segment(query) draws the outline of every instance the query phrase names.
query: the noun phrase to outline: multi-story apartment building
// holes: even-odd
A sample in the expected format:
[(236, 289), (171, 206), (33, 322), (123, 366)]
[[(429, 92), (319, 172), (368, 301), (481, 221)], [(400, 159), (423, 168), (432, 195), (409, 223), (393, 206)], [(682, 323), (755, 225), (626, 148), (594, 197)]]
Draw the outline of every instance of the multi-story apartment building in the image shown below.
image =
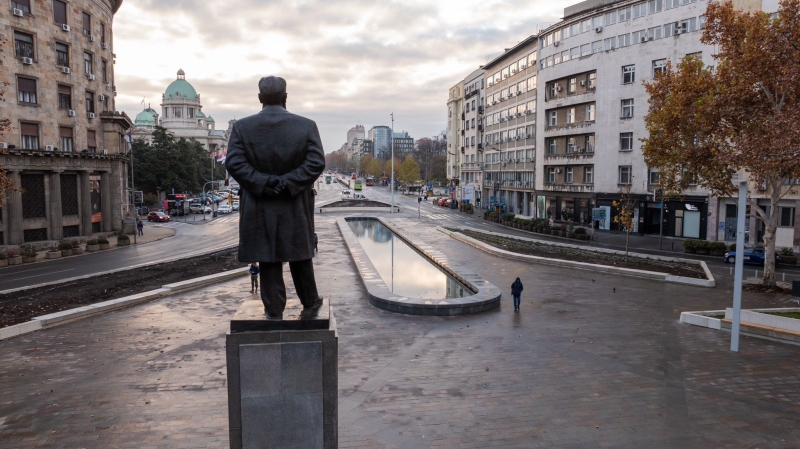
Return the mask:
[(6, 94), (0, 105), (0, 117), (8, 119), (8, 126), (0, 131), (0, 160), (14, 184), (24, 191), (10, 193), (0, 207), (0, 246), (91, 235), (97, 232), (119, 231), (130, 214), (127, 177), (129, 156), (125, 135), (133, 123), (126, 115), (115, 111), (114, 62), (112, 24), (114, 15), (122, 4), (121, 0), (73, 0), (68, 3), (60, 0), (41, 1), (13, 0), (0, 15), (0, 27), (7, 31), (3, 52), (12, 57), (4, 58), (0, 72), (0, 89)]
[(447, 137), (447, 168), (446, 172), (448, 179), (460, 178), (460, 172), (461, 154), (460, 149), (464, 141), (464, 136), (460, 135), (463, 128), (461, 114), (463, 108), (464, 100), (461, 93), (463, 90), (463, 83), (460, 82), (449, 89), (447, 105), (448, 110)]
[(460, 172), (460, 185), (457, 191), (457, 199), (461, 201), (465, 200), (478, 205), (482, 195), (482, 170), (478, 162), (483, 150), (483, 120), (485, 109), (485, 78), (483, 69), (479, 68), (466, 77), (463, 84), (463, 108), (461, 115), (463, 125), (461, 131), (463, 142), (459, 149), (461, 155)]
[(530, 36), (484, 66), (486, 84), (485, 97), (483, 148), (479, 150), (477, 161), (483, 169), (482, 205), (503, 205), (507, 211), (530, 217), (534, 212), (537, 135), (537, 71), (538, 36)]
[[(699, 57), (707, 64), (711, 63), (711, 49), (700, 43), (706, 0), (626, 0), (614, 2), (590, 0), (565, 8), (563, 20), (541, 31), (539, 43), (539, 82), (545, 91), (537, 100), (542, 119), (538, 125), (537, 142), (540, 148), (537, 169), (541, 175), (537, 180), (537, 217), (591, 225), (592, 208), (605, 208), (609, 217), (615, 214), (613, 202), (628, 192), (637, 202), (634, 232), (659, 234), (661, 219), (661, 204), (655, 193), (658, 187), (658, 172), (646, 166), (642, 155), (640, 139), (647, 136), (644, 120), (648, 106), (648, 96), (642, 82), (651, 81), (665, 67), (667, 60), (677, 61), (688, 55)], [(683, 198), (666, 201), (664, 209), (664, 235), (703, 238), (717, 225), (708, 221), (709, 193), (697, 187), (685, 192)], [(601, 227), (615, 229), (613, 220), (606, 220)]]
[(392, 138), (394, 147), (395, 155), (400, 155), (401, 156), (413, 152), (414, 148), (414, 141), (412, 137), (405, 131), (399, 132), (394, 132)]

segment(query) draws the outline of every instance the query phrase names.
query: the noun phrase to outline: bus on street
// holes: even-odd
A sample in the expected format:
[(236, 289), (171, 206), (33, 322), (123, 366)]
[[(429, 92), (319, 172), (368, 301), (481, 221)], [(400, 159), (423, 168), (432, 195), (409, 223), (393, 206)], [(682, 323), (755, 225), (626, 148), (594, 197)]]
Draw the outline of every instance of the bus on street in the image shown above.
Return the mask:
[(359, 191), (363, 190), (362, 189), (362, 180), (360, 179), (356, 179), (354, 185), (354, 190)]
[(366, 186), (374, 186), (374, 177), (370, 176), (366, 178)]

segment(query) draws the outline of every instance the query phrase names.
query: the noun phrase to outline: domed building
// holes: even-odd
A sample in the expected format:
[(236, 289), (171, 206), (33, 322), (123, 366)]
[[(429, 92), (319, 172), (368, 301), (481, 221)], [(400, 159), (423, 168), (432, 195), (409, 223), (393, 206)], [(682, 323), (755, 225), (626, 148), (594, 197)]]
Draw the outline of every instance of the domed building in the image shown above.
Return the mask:
[(152, 134), (156, 125), (166, 128), (172, 134), (177, 138), (193, 139), (201, 143), (210, 152), (218, 156), (226, 152), (227, 143), (230, 129), (234, 121), (232, 119), (227, 130), (216, 130), (214, 119), (202, 111), (200, 96), (195, 89), (186, 79), (184, 70), (180, 69), (177, 73), (177, 77), (166, 89), (162, 96), (161, 115), (149, 106), (136, 116), (134, 123), (133, 139), (141, 139), (152, 143)]

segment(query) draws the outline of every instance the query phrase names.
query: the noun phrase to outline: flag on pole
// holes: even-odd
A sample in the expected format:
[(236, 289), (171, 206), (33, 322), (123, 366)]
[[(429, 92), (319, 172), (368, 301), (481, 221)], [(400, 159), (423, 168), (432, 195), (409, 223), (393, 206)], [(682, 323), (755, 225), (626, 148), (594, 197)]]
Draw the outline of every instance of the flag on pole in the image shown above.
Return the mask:
[(224, 164), (226, 159), (226, 152), (224, 152), (217, 158), (217, 162), (222, 163)]

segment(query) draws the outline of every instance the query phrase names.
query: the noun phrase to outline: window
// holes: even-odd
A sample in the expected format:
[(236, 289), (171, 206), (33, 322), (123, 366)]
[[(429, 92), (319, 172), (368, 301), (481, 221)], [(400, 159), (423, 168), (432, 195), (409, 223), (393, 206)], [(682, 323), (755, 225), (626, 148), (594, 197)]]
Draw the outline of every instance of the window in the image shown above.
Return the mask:
[(616, 44), (617, 40), (614, 36), (610, 38), (606, 38), (603, 42), (604, 46), (604, 50), (608, 51), (616, 48)]
[(592, 153), (594, 152), (595, 144), (595, 136), (592, 134), (593, 135), (589, 135), (585, 136), (584, 146), (584, 150), (588, 153)]
[(536, 64), (537, 57), (537, 53), (535, 50), (534, 52), (528, 55), (528, 67), (534, 67)]
[(577, 152), (577, 150), (576, 137), (568, 137), (567, 140), (567, 150), (566, 148), (567, 153), (572, 153)]
[(631, 166), (620, 166), (618, 169), (618, 184), (626, 185), (631, 184)]
[(66, 127), (59, 127), (60, 141), (59, 149), (62, 151), (71, 152), (74, 150), (73, 133), (72, 128)]
[(632, 42), (635, 44), (645, 42), (647, 37), (647, 33), (646, 30), (641, 30), (632, 33)]
[(595, 41), (591, 43), (592, 47), (592, 53), (597, 53), (602, 52), (603, 48), (603, 42), (601, 41)]
[(663, 33), (664, 37), (668, 37), (676, 35), (675, 34), (675, 29), (676, 31), (675, 23), (671, 22), (672, 23), (665, 24), (663, 28)]
[(622, 35), (618, 35), (618, 47), (622, 48), (625, 47), (629, 46), (631, 42), (630, 38), (630, 34), (626, 34)]
[(509, 75), (509, 69), (510, 68), (506, 67), (504, 68), (503, 68), (501, 72), (502, 72), (502, 79), (507, 79)]
[(546, 67), (551, 67), (555, 64), (553, 63), (554, 59), (553, 56), (549, 56), (545, 58), (546, 63)]
[(651, 185), (655, 185), (659, 184), (659, 175), (660, 177), (659, 169), (655, 168), (651, 168), (648, 173), (648, 183)]
[(633, 12), (633, 18), (637, 18), (642, 17), (646, 15), (646, 3), (643, 2), (632, 6)]
[(660, 26), (656, 26), (658, 27), (652, 27), (647, 30), (647, 34), (648, 40), (656, 40), (661, 39), (661, 33), (662, 27)]
[(109, 98), (108, 96), (104, 96), (102, 104), (103, 106), (103, 112), (108, 112), (109, 110)]
[(60, 0), (53, 0), (54, 18), (54, 22), (61, 24), (67, 24), (67, 7), (66, 3)]
[(700, 29), (704, 29), (706, 25), (706, 18), (704, 15), (700, 15), (702, 16), (699, 16), (699, 27)]
[(105, 24), (103, 23), (101, 23), (101, 43), (105, 43)]
[(554, 65), (560, 64), (561, 62), (561, 53), (557, 53), (559, 52), (555, 53), (553, 57), (554, 59)]
[(588, 32), (588, 31), (592, 30), (591, 23), (591, 19), (587, 19), (581, 22), (581, 32)]
[(182, 114), (182, 108), (176, 107), (173, 110), (175, 119), (176, 118), (181, 118)]
[(794, 227), (794, 223), (795, 209), (794, 207), (780, 207), (780, 218), (779, 227)]
[(68, 110), (72, 109), (71, 96), (71, 87), (63, 85), (58, 85), (57, 92), (58, 90), (58, 105), (59, 109), (64, 109)]
[(532, 138), (535, 134), (535, 126), (533, 125), (529, 125), (525, 127), (525, 133), (527, 138)]
[(603, 25), (603, 16), (596, 16), (592, 18), (592, 28), (596, 29), (596, 28), (604, 26)]
[(88, 13), (84, 12), (82, 14), (82, 18), (83, 34), (89, 36), (87, 35), (91, 35), (91, 17)]
[(573, 171), (573, 167), (569, 166), (571, 167), (566, 167), (565, 172), (565, 183), (573, 183), (574, 177)]
[(557, 112), (555, 111), (550, 111), (549, 113), (548, 122), (548, 126), (552, 127), (557, 125)]
[(593, 184), (593, 167), (591, 166), (587, 166), (585, 167), (584, 168), (584, 183), (587, 184)]
[(21, 123), (21, 147), (24, 149), (39, 149), (39, 125), (34, 123)]
[(526, 92), (526, 82), (524, 81), (522, 81), (517, 84), (517, 94)]
[[(648, 13), (651, 14), (657, 13), (661, 11), (662, 11), (663, 4), (663, 0), (650, 0), (648, 3)], [(666, 0), (668, 3), (674, 0)]]
[(556, 154), (557, 150), (557, 146), (555, 138), (549, 138), (548, 141), (548, 153), (551, 154)]
[(626, 99), (621, 102), (622, 109), (621, 114), (621, 118), (632, 118), (634, 109), (634, 99)]
[(618, 16), (619, 20), (617, 21), (622, 22), (627, 21), (631, 19), (631, 8), (629, 7), (627, 8), (623, 8), (619, 10), (618, 9), (619, 13)]
[(101, 74), (103, 82), (108, 82), (107, 73), (107, 61), (103, 59), (102, 61), (101, 59)]
[(626, 133), (620, 133), (620, 151), (633, 151), (633, 133), (628, 132)]
[(536, 89), (537, 85), (537, 78), (534, 74), (534, 76), (528, 78), (527, 81), (527, 90), (530, 91)]
[(685, 5), (692, 3), (694, 3), (698, 0), (682, 0), (682, 4)]
[(567, 124), (574, 124), (575, 122), (576, 117), (575, 112), (575, 107), (567, 109)]
[(622, 84), (631, 84), (635, 82), (635, 65), (628, 65), (622, 67)]
[(692, 32), (696, 31), (696, 17), (695, 19), (694, 17), (689, 19), (683, 20), (680, 22), (680, 26), (682, 30), (682, 32)]
[(84, 70), (87, 75), (93, 74), (93, 57), (92, 53), (84, 52)]
[(617, 12), (609, 12), (605, 14), (604, 21), (605, 26), (608, 26), (613, 24), (616, 23)]
[(571, 25), (570, 26), (570, 35), (573, 36), (577, 36), (579, 33), (580, 35), (580, 25), (579, 23), (575, 23)]
[(68, 45), (56, 42), (56, 62), (57, 66), (64, 67), (69, 67), (69, 49)]
[(596, 86), (596, 72), (592, 72), (587, 75), (587, 89), (594, 89)]
[(471, 146), (475, 146), (475, 136), (472, 136), (471, 139)]
[(654, 78), (659, 74), (663, 73), (666, 69), (666, 59), (660, 59), (652, 62), (653, 70), (653, 76)]
[(581, 56), (586, 56), (591, 54), (591, 44), (584, 44), (580, 46)]
[(570, 49), (570, 59), (576, 59), (580, 57), (580, 51), (579, 47), (574, 47)]
[(86, 91), (85, 96), (86, 108), (86, 112), (89, 113), (94, 113), (95, 111), (94, 100), (94, 93), (89, 91)]
[(589, 122), (595, 120), (595, 106), (594, 104), (593, 104), (586, 105), (585, 121)]
[(34, 52), (33, 37), (32, 35), (15, 31), (14, 34), (15, 49), (15, 53), (16, 57), (21, 58), (34, 58)]
[(670, 9), (677, 8), (679, 5), (679, 0), (665, 0), (666, 5), (666, 9)]
[(532, 113), (535, 113), (536, 111), (536, 104), (535, 100), (530, 100), (532, 101), (528, 101), (526, 105), (526, 109)]
[(13, 0), (11, 1), (12, 9), (18, 9), (22, 10), (24, 14), (29, 14), (31, 13), (30, 6), (30, 0)]
[(562, 62), (566, 62), (570, 60), (570, 57), (569, 50), (565, 50), (561, 52), (561, 54)]
[(577, 82), (577, 78), (570, 78), (568, 82), (568, 93), (574, 93), (576, 92)]
[(37, 81), (33, 79), (21, 77), (17, 79), (18, 85), (18, 101), (21, 103), (37, 104)]
[(553, 167), (548, 167), (548, 183), (552, 184), (556, 182), (556, 169)]
[(87, 146), (90, 153), (96, 153), (97, 148), (96, 137), (96, 131), (92, 130), (87, 130)]

